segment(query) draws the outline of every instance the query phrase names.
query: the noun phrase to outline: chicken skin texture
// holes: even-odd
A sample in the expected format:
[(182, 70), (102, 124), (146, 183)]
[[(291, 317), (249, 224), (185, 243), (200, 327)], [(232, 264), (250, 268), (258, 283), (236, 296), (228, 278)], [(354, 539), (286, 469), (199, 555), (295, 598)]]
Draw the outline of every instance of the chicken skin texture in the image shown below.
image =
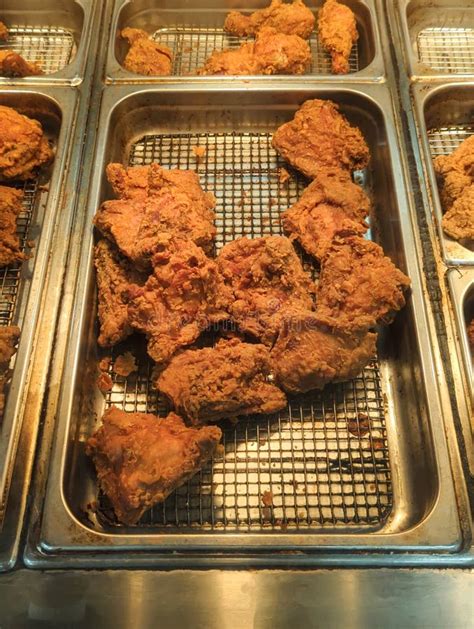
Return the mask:
[(355, 16), (352, 10), (348, 7), (335, 0), (327, 0), (319, 13), (318, 24), (318, 34), (320, 42), (326, 51), (330, 53), (332, 60), (332, 72), (335, 74), (346, 74), (350, 71), (349, 59), (352, 48), (358, 38), (357, 24)]
[(16, 326), (5, 326), (0, 328), (0, 418), (3, 414), (6, 396), (5, 393), (5, 389), (8, 384), (10, 378), (9, 369), (10, 360), (15, 353), (20, 334), (20, 328)]
[(11, 50), (0, 50), (0, 76), (9, 77), (26, 77), (44, 74), (41, 68), (37, 63), (27, 61), (19, 54)]
[(452, 238), (459, 241), (467, 241), (474, 242), (474, 184), (465, 189), (444, 215), (442, 219), (442, 226), (445, 233)]
[(329, 100), (307, 100), (296, 113), (293, 119), (279, 127), (273, 136), (272, 145), (289, 163), (309, 178), (314, 179), (320, 170), (330, 168), (340, 168), (349, 170), (362, 169), (368, 165), (369, 159), (369, 149), (359, 129), (350, 125), (346, 118), (340, 113), (337, 105)]
[(10, 107), (0, 106), (0, 180), (7, 180), (11, 179), (24, 180), (34, 178), (36, 169), (50, 161), (54, 155), (43, 133), (42, 127), (39, 122), (21, 114)]
[(307, 42), (296, 35), (287, 35), (279, 32), (272, 28), (264, 27), (258, 34), (255, 42), (246, 42), (236, 49), (226, 49), (222, 51), (214, 51), (203, 67), (198, 73), (202, 75), (250, 75), (303, 74), (310, 64), (311, 60), (311, 52)]
[(16, 262), (20, 262), (26, 259), (26, 255), (21, 251), (21, 247), (17, 232), (17, 219), (22, 210), (23, 191), (0, 185), (0, 268)]
[(172, 51), (166, 46), (153, 41), (145, 31), (133, 28), (126, 28), (121, 31), (121, 37), (125, 39), (131, 44), (123, 63), (124, 68), (131, 72), (142, 75), (163, 76), (170, 75), (172, 70)]
[(317, 295), (317, 310), (319, 315), (330, 322), (334, 327), (347, 333), (359, 330), (366, 330), (380, 323), (391, 323), (395, 313), (405, 305), (404, 293), (410, 286), (410, 279), (397, 268), (385, 254), (380, 246), (359, 236), (336, 237), (323, 260)]
[(321, 170), (296, 203), (282, 214), (282, 223), (285, 231), (289, 236), (291, 240), (298, 240), (307, 253), (319, 260), (323, 257), (337, 235), (363, 235), (367, 230), (368, 226), (365, 219), (370, 212), (371, 205), (369, 199), (360, 186), (356, 185), (347, 171), (340, 169)]
[(289, 240), (279, 235), (255, 239), (241, 238), (227, 244), (221, 251), (217, 259), (218, 265), (227, 285), (232, 289), (233, 301), (230, 307), (231, 316), (242, 331), (252, 335), (268, 346), (274, 342), (282, 318), (288, 309), (299, 309), (312, 310), (314, 303), (315, 285), (304, 271), (301, 263)]
[(268, 380), (271, 371), (269, 350), (264, 345), (244, 343), (235, 338), (230, 340), (220, 340), (215, 347), (186, 351), (174, 357), (157, 381), (157, 388), (171, 400), (177, 413), (189, 420), (193, 424), (200, 424), (243, 415), (273, 413), (286, 407), (286, 398), (282, 391)]
[(179, 237), (189, 239), (208, 252), (212, 251), (213, 243), (216, 231), (214, 224), (214, 212), (215, 200), (212, 194), (205, 193), (200, 186), (199, 179), (195, 172), (175, 169), (167, 171), (157, 164), (144, 167), (140, 166), (126, 169), (118, 164), (108, 164), (107, 175), (115, 192), (119, 195), (119, 199), (103, 202), (94, 219), (94, 224), (103, 235), (116, 243), (121, 252), (143, 270), (149, 269), (151, 259), (162, 233), (166, 232)]
[(182, 419), (173, 413), (164, 418), (144, 413), (130, 413), (111, 407), (104, 413), (101, 426), (87, 442), (86, 453), (93, 459), (101, 489), (108, 496), (118, 520), (125, 525), (135, 525), (144, 513), (154, 505), (164, 501), (173, 491), (195, 475), (211, 459), (222, 436), (221, 430), (215, 426), (196, 428), (186, 427)]
[(474, 184), (474, 134), (460, 144), (457, 149), (448, 155), (440, 155), (434, 161), (434, 167), (440, 181), (441, 187), (441, 200), (445, 211), (449, 210), (458, 197), (460, 197), (464, 190)]
[(97, 244), (94, 251), (94, 259), (98, 292), (98, 315), (100, 326), (100, 331), (97, 343), (103, 347), (113, 346), (123, 340), (133, 332), (129, 323), (128, 312), (128, 306), (126, 296), (131, 286), (142, 286), (146, 280), (146, 276), (134, 269), (130, 262), (119, 253), (114, 244), (102, 238)]
[(290, 316), (283, 321), (277, 340), (271, 352), (271, 356), (278, 384), (289, 393), (299, 393), (322, 388), (331, 383), (355, 378), (375, 355), (377, 334), (369, 332), (348, 335), (341, 331), (336, 331), (327, 326), (324, 318), (319, 318), (318, 313), (302, 312)]
[(6, 41), (8, 38), (9, 34), (7, 26), (2, 22), (0, 20), (0, 41)]
[(167, 363), (178, 349), (194, 342), (209, 325), (228, 318), (228, 310), (231, 297), (230, 290), (225, 286), (215, 261), (208, 258), (200, 248), (190, 241), (173, 239), (167, 234), (163, 234), (152, 261), (154, 270), (143, 287), (131, 287), (128, 292), (129, 301), (128, 314), (132, 327), (138, 331), (145, 333), (148, 339), (148, 353), (157, 364)]
[(231, 11), (226, 18), (224, 25), (224, 30), (228, 33), (237, 37), (254, 36), (264, 27), (272, 27), (277, 31), (289, 35), (297, 35), (304, 39), (308, 39), (313, 31), (315, 24), (315, 17), (309, 8), (300, 0), (294, 0), (290, 3), (285, 3), (281, 0), (272, 0), (270, 6), (264, 9), (258, 10), (248, 16), (236, 11)]

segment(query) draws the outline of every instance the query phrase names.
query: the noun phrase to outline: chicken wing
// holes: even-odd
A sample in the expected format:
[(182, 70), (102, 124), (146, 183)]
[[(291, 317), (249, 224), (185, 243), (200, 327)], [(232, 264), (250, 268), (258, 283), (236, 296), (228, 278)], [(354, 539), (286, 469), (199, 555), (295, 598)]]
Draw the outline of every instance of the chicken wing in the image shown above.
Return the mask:
[(340, 113), (337, 105), (330, 100), (307, 100), (296, 113), (293, 119), (279, 127), (273, 137), (272, 145), (287, 161), (309, 178), (315, 178), (321, 169), (334, 168), (341, 168), (349, 170), (362, 169), (368, 165), (369, 159), (369, 149), (359, 129), (350, 125), (346, 118)]
[(26, 255), (21, 251), (21, 247), (17, 232), (17, 219), (22, 210), (23, 191), (0, 185), (0, 268), (11, 264), (15, 262), (20, 262), (26, 259)]
[(466, 188), (474, 184), (474, 134), (460, 144), (458, 148), (450, 154), (438, 156), (434, 161), (434, 167), (440, 181), (441, 187), (441, 199), (445, 212), (449, 209)]
[(303, 39), (295, 35), (288, 35), (281, 33), (270, 27), (260, 29), (255, 42), (246, 42), (236, 49), (226, 49), (222, 51), (214, 51), (203, 67), (198, 73), (202, 75), (250, 75), (303, 74), (311, 62), (311, 53), (308, 43)]
[(464, 189), (445, 214), (442, 219), (442, 226), (445, 233), (452, 238), (459, 241), (469, 241), (468, 244), (474, 242), (474, 183)]
[(281, 319), (289, 308), (312, 310), (315, 291), (315, 285), (303, 270), (301, 263), (289, 240), (284, 237), (272, 236), (256, 239), (240, 238), (226, 245), (221, 251), (217, 260), (221, 272), (227, 285), (232, 289), (234, 300), (230, 308), (231, 315), (242, 331), (251, 334), (267, 345), (272, 345), (278, 330)]
[(178, 349), (195, 341), (203, 330), (211, 324), (228, 318), (228, 309), (231, 297), (230, 290), (226, 287), (218, 270), (216, 262), (206, 257), (203, 251), (192, 242), (172, 238), (167, 234), (162, 234), (153, 259), (153, 272), (143, 287), (131, 287), (128, 292), (129, 299), (128, 316), (133, 328), (146, 334), (148, 339), (148, 353), (157, 364), (165, 364)]
[(192, 171), (176, 170), (166, 170), (157, 164), (145, 167), (134, 167), (126, 169), (117, 164), (112, 164), (107, 167), (107, 175), (114, 189), (123, 198), (104, 202), (94, 218), (94, 224), (104, 236), (114, 241), (122, 253), (143, 269), (149, 268), (151, 258), (162, 233), (168, 232), (179, 237), (189, 239), (207, 251), (211, 252), (216, 231), (213, 223), (215, 200), (212, 194), (206, 193), (201, 188), (197, 174)]
[(101, 489), (109, 498), (119, 521), (127, 525), (136, 524), (143, 514), (154, 505), (164, 501), (173, 491), (195, 475), (212, 457), (223, 435), (218, 427), (187, 428), (180, 417), (171, 412), (166, 418), (144, 413), (130, 413), (111, 407), (104, 413), (101, 426), (87, 442), (86, 453), (93, 459)]
[(306, 392), (313, 389), (321, 389), (329, 383), (348, 380), (356, 377), (375, 355), (377, 334), (369, 332), (363, 332), (356, 334), (348, 334), (334, 330), (327, 326), (324, 318), (319, 317), (318, 313), (302, 312), (289, 316), (283, 320), (276, 343), (271, 351), (271, 356), (278, 384), (289, 393)]
[(330, 54), (332, 58), (332, 72), (336, 74), (346, 74), (350, 71), (349, 59), (352, 48), (358, 37), (357, 25), (355, 16), (352, 10), (347, 6), (336, 0), (326, 0), (324, 5), (319, 13), (318, 24), (318, 31), (319, 39), (322, 45)]
[(299, 200), (291, 207), (282, 214), (282, 223), (291, 240), (298, 240), (304, 249), (318, 260), (323, 257), (337, 234), (342, 235), (363, 235), (367, 230), (368, 226), (365, 219), (370, 212), (370, 201), (360, 186), (353, 183), (350, 174), (345, 170), (333, 168), (319, 171), (316, 177), (304, 191)]
[(25, 77), (38, 75), (42, 75), (43, 71), (37, 63), (27, 61), (19, 54), (11, 50), (0, 50), (0, 76), (9, 77)]
[(264, 9), (258, 10), (248, 16), (236, 11), (231, 11), (227, 16), (224, 25), (224, 30), (228, 33), (240, 37), (257, 35), (261, 28), (269, 26), (273, 28), (277, 31), (289, 35), (296, 35), (307, 40), (310, 36), (315, 26), (315, 17), (309, 8), (300, 0), (294, 0), (290, 3), (285, 3), (281, 0), (272, 0), (270, 6)]
[(21, 114), (10, 107), (0, 106), (0, 180), (7, 180), (11, 179), (24, 180), (34, 178), (36, 169), (50, 161), (54, 156), (47, 140), (44, 136), (42, 127), (39, 122)]
[(133, 73), (144, 75), (163, 76), (170, 75), (172, 70), (172, 51), (166, 46), (152, 40), (146, 32), (142, 30), (133, 28), (126, 28), (121, 31), (121, 37), (129, 41), (130, 47), (123, 63), (124, 68)]
[(100, 326), (98, 342), (102, 347), (112, 346), (126, 338), (132, 331), (128, 317), (127, 292), (131, 286), (143, 286), (146, 280), (145, 276), (132, 267), (131, 262), (121, 256), (114, 244), (102, 238), (97, 244), (94, 251), (94, 259), (98, 292), (98, 315)]
[(319, 315), (330, 322), (334, 327), (347, 333), (359, 330), (366, 330), (380, 323), (390, 323), (395, 313), (405, 305), (404, 293), (410, 285), (410, 279), (397, 268), (385, 254), (380, 246), (359, 236), (336, 237), (323, 260), (317, 295), (317, 310)]
[(171, 400), (177, 413), (188, 419), (193, 424), (200, 424), (243, 415), (273, 413), (279, 411), (287, 405), (285, 395), (267, 379), (271, 372), (269, 351), (265, 346), (243, 343), (237, 339), (219, 341), (215, 347), (196, 350), (188, 350), (174, 357), (169, 365), (157, 380), (157, 388)]

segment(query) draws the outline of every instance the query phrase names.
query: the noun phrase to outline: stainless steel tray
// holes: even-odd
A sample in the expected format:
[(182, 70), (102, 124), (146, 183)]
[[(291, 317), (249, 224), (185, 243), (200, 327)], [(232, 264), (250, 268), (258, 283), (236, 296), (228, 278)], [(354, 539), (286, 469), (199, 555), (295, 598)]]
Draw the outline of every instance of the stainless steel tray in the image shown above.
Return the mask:
[(467, 333), (467, 326), (474, 317), (474, 269), (461, 268), (463, 269), (449, 269), (447, 276), (451, 294), (457, 329), (457, 336), (459, 352), (466, 370), (468, 385), (470, 389), (471, 403), (474, 404), (474, 373), (472, 353), (468, 340)]
[[(188, 553), (192, 550), (220, 553), (248, 549), (311, 552), (318, 549), (427, 550), (455, 551), (462, 543), (447, 452), (436, 379), (430, 367), (433, 359), (425, 320), (425, 306), (390, 98), (385, 86), (338, 88), (328, 83), (314, 89), (219, 90), (107, 88), (103, 99), (93, 172), (98, 174), (91, 187), (73, 317), (70, 325), (66, 364), (60, 381), (50, 383), (61, 391), (38, 547), (25, 558), (30, 565), (47, 565), (51, 555), (58, 565), (67, 564), (72, 557), (88, 566), (100, 560), (98, 553), (107, 552), (108, 565), (124, 562), (124, 550), (141, 551), (125, 557), (127, 562), (155, 561), (168, 561), (170, 552)], [(326, 389), (324, 393), (291, 398), (288, 411), (277, 417), (250, 420), (225, 429), (225, 455), (145, 517), (138, 527), (122, 528), (92, 514), (86, 506), (97, 498), (97, 484), (93, 470), (83, 451), (86, 438), (93, 432), (106, 404), (117, 404), (128, 410), (161, 410), (163, 404), (149, 386), (149, 364), (141, 361), (139, 377), (133, 381), (117, 380), (106, 401), (95, 387), (97, 357), (95, 319), (95, 284), (91, 261), (92, 241), (91, 221), (100, 201), (109, 194), (103, 171), (109, 160), (143, 164), (157, 158), (165, 166), (196, 167), (204, 186), (215, 192), (218, 199), (218, 244), (243, 234), (280, 233), (278, 214), (293, 200), (303, 182), (296, 178), (286, 191), (278, 186), (278, 161), (269, 146), (269, 136), (278, 124), (290, 118), (301, 103), (313, 97), (331, 98), (341, 103), (343, 111), (362, 128), (372, 150), (372, 171), (358, 174), (372, 192), (377, 206), (373, 232), (391, 258), (411, 275), (414, 289), (408, 304), (391, 327), (381, 333), (378, 360), (353, 382)], [(368, 416), (369, 433), (361, 440), (347, 430), (356, 414)], [(197, 143), (206, 145), (206, 157), (198, 166), (190, 148)], [(274, 507), (265, 511), (260, 498), (265, 489), (273, 491)]]
[[(234, 2), (213, 0), (180, 0), (176, 2), (145, 0), (116, 0), (110, 37), (106, 71), (106, 80), (112, 83), (147, 83), (159, 81), (187, 82), (196, 80), (202, 82), (228, 82), (236, 79), (225, 77), (196, 77), (196, 69), (203, 65), (214, 49), (229, 47), (238, 47), (243, 40), (226, 35), (223, 30), (224, 17), (232, 9), (251, 11), (265, 6), (269, 3), (255, 0), (240, 5)], [(350, 61), (351, 72), (349, 76), (351, 80), (379, 79), (385, 75), (381, 50), (377, 14), (374, 0), (348, 0), (348, 4), (356, 13), (360, 37), (352, 53)], [(152, 34), (155, 40), (165, 44), (172, 49), (174, 61), (172, 77), (146, 77), (129, 72), (121, 66), (129, 45), (119, 37), (120, 30), (128, 26), (141, 28)], [(331, 76), (329, 56), (321, 49), (315, 31), (310, 40), (312, 55), (312, 66), (305, 77), (284, 77), (285, 81), (301, 81), (308, 78), (320, 77), (338, 82), (347, 81), (347, 76)], [(264, 82), (275, 82), (275, 77), (257, 77)], [(322, 5), (322, 0), (317, 0), (314, 4), (318, 7)]]
[(20, 266), (16, 265), (4, 268), (0, 272), (0, 325), (17, 324), (22, 329), (17, 354), (12, 360), (13, 375), (9, 388), (3, 420), (0, 425), (0, 528), (5, 505), (7, 501), (9, 481), (21, 426), (27, 389), (33, 340), (40, 311), (42, 291), (50, 250), (52, 235), (57, 214), (62, 208), (64, 190), (62, 185), (68, 162), (69, 140), (73, 130), (77, 95), (68, 88), (43, 88), (35, 90), (3, 89), (0, 93), (0, 104), (10, 106), (39, 120), (42, 124), (47, 136), (55, 147), (55, 158), (53, 164), (38, 179), (24, 184), (25, 194), (24, 211), (20, 217), (19, 226), (22, 245), (28, 240), (34, 240), (34, 246), (31, 250), (32, 257)]
[(474, 133), (474, 85), (470, 83), (451, 83), (451, 84), (434, 87), (418, 84), (412, 85), (415, 111), (419, 128), (419, 136), (425, 169), (427, 184), (431, 193), (432, 211), (437, 228), (444, 260), (450, 264), (462, 265), (474, 263), (474, 252), (444, 234), (441, 223), (443, 213), (441, 205), (436, 177), (433, 166), (433, 160), (437, 155), (450, 153), (465, 139)]
[(30, 83), (38, 85), (63, 83), (77, 85), (83, 80), (89, 45), (91, 31), (98, 3), (93, 0), (44, 0), (40, 3), (36, 0), (2, 0), (0, 19), (7, 24), (10, 34), (8, 41), (0, 43), (0, 49), (9, 48), (21, 54), (28, 60), (40, 62), (45, 75), (16, 79), (0, 77), (0, 86), (7, 84)]
[(471, 3), (458, 0), (401, 0), (397, 1), (398, 13), (409, 71), (412, 78), (439, 78), (444, 80), (453, 78), (470, 77), (474, 76), (474, 7)]

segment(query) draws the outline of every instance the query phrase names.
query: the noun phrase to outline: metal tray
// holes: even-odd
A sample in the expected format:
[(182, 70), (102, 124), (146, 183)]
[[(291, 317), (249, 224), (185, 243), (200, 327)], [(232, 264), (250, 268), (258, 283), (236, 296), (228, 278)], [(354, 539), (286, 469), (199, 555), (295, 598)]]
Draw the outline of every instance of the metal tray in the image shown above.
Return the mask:
[(474, 84), (453, 83), (444, 86), (432, 87), (416, 84), (412, 86), (416, 116), (419, 127), (419, 138), (422, 150), (427, 181), (431, 194), (432, 210), (440, 240), (443, 258), (447, 263), (459, 265), (474, 263), (474, 252), (444, 234), (441, 223), (443, 213), (432, 159), (438, 155), (451, 153), (461, 142), (474, 133)]
[(21, 332), (18, 350), (12, 361), (13, 375), (9, 388), (3, 420), (0, 425), (0, 526), (8, 494), (9, 481), (21, 425), (26, 394), (33, 340), (40, 311), (41, 292), (45, 276), (56, 215), (62, 206), (63, 182), (68, 160), (69, 139), (73, 129), (77, 95), (67, 88), (44, 88), (36, 90), (1, 90), (0, 95), (0, 104), (13, 107), (23, 113), (39, 120), (55, 149), (55, 158), (49, 169), (41, 173), (41, 177), (23, 185), (25, 191), (24, 212), (20, 215), (19, 228), (22, 246), (29, 240), (34, 240), (34, 246), (31, 250), (31, 258), (19, 265), (13, 265), (0, 270), (0, 325), (16, 324), (20, 326)]
[(472, 353), (468, 340), (467, 333), (467, 326), (474, 317), (474, 269), (453, 269), (449, 270), (447, 275), (456, 322), (458, 343), (462, 360), (466, 370), (468, 385), (470, 389), (471, 401), (474, 404), (474, 371)]
[[(106, 72), (106, 80), (112, 83), (147, 83), (159, 81), (187, 82), (191, 80), (221, 82), (236, 80), (228, 77), (197, 77), (196, 70), (203, 65), (214, 49), (239, 46), (243, 40), (223, 33), (224, 18), (231, 9), (250, 11), (266, 6), (268, 2), (254, 0), (241, 5), (234, 2), (183, 0), (175, 2), (146, 0), (116, 0), (109, 44)], [(360, 37), (352, 53), (350, 61), (350, 79), (377, 79), (384, 76), (384, 65), (381, 50), (375, 5), (373, 0), (346, 0), (348, 4), (356, 13)], [(119, 32), (127, 26), (145, 29), (157, 40), (172, 48), (174, 61), (172, 77), (146, 77), (129, 72), (121, 66), (129, 46), (120, 37)], [(314, 76), (339, 82), (347, 81), (347, 76), (331, 76), (330, 71), (330, 57), (321, 49), (315, 31), (310, 40), (312, 55), (312, 66), (304, 77), (284, 77), (285, 81), (301, 81)], [(258, 77), (259, 80), (274, 82), (276, 77)], [(311, 5), (322, 6), (322, 0), (318, 0)]]
[(397, 6), (409, 71), (412, 78), (440, 78), (444, 79), (465, 77), (472, 77), (474, 73), (474, 7), (471, 3), (458, 0), (399, 0)]
[(45, 75), (16, 79), (0, 77), (0, 86), (5, 84), (32, 83), (38, 85), (67, 83), (75, 86), (82, 81), (89, 47), (90, 34), (98, 4), (93, 0), (44, 0), (40, 3), (36, 0), (2, 0), (0, 19), (7, 24), (10, 34), (8, 41), (0, 43), (0, 49), (9, 48), (21, 54), (28, 60), (40, 62)]
[[(225, 427), (225, 454), (143, 519), (137, 527), (118, 527), (95, 515), (86, 506), (97, 499), (97, 482), (91, 465), (84, 453), (85, 440), (94, 430), (106, 404), (116, 404), (128, 410), (163, 410), (162, 402), (149, 386), (149, 363), (140, 360), (140, 374), (135, 380), (117, 380), (106, 401), (95, 386), (97, 359), (95, 315), (95, 283), (92, 265), (92, 223), (82, 238), (81, 262), (63, 376), (50, 386), (60, 388), (60, 401), (39, 538), (35, 551), (25, 557), (28, 565), (46, 565), (53, 554), (57, 565), (67, 564), (71, 557), (87, 566), (101, 561), (98, 555), (105, 550), (109, 566), (124, 561), (124, 550), (137, 551), (125, 560), (137, 563), (170, 559), (169, 553), (201, 550), (210, 553), (250, 549), (311, 552), (320, 549), (418, 549), (456, 551), (461, 540), (436, 380), (429, 366), (433, 361), (425, 319), (425, 307), (389, 93), (384, 86), (343, 89), (326, 84), (311, 90), (180, 90), (108, 88), (103, 99), (93, 172), (100, 174), (92, 184), (86, 213), (90, 222), (100, 202), (110, 194), (103, 173), (108, 161), (146, 163), (157, 158), (164, 166), (196, 167), (204, 186), (217, 194), (218, 245), (243, 234), (280, 233), (278, 214), (295, 198), (305, 183), (295, 175), (288, 189), (278, 187), (278, 161), (268, 142), (275, 127), (291, 117), (298, 106), (308, 98), (334, 98), (353, 122), (361, 126), (373, 155), (371, 173), (359, 173), (360, 181), (370, 188), (377, 206), (372, 231), (393, 260), (412, 276), (413, 291), (408, 304), (391, 327), (381, 333), (378, 360), (352, 382), (327, 388), (324, 393), (292, 398), (286, 413)], [(368, 417), (369, 431), (361, 440), (350, 433), (350, 424), (359, 413)], [(191, 147), (198, 143), (206, 146), (206, 157), (197, 165)], [(264, 490), (273, 491), (274, 507), (265, 510), (260, 499)]]

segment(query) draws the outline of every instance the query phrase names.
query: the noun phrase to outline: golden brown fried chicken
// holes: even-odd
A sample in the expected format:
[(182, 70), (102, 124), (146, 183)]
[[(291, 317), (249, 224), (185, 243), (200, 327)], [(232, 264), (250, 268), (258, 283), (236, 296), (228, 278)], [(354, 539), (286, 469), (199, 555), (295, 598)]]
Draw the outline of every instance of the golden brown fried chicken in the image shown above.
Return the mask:
[(369, 161), (369, 149), (359, 129), (350, 125), (346, 118), (340, 113), (337, 105), (331, 101), (315, 99), (306, 101), (296, 113), (293, 119), (279, 127), (273, 137), (272, 145), (287, 161), (309, 178), (315, 178), (321, 169), (338, 168), (352, 170), (365, 168)]
[(318, 260), (323, 257), (337, 234), (342, 235), (362, 235), (366, 232), (368, 227), (365, 219), (370, 212), (370, 201), (360, 186), (356, 185), (352, 180), (348, 171), (333, 168), (320, 170), (311, 184), (306, 188), (298, 201), (282, 214), (282, 223), (291, 240), (297, 239), (304, 249)]
[(200, 424), (243, 415), (273, 413), (280, 410), (286, 406), (286, 397), (278, 388), (267, 379), (271, 372), (269, 351), (265, 346), (243, 343), (236, 338), (229, 340), (220, 340), (215, 347), (195, 350), (188, 350), (174, 357), (157, 381), (157, 388), (171, 400), (177, 413), (188, 419), (193, 424)]
[(20, 329), (16, 326), (5, 326), (0, 328), (0, 418), (3, 414), (5, 403), (5, 389), (8, 384), (10, 378), (9, 369), (10, 360), (16, 351), (16, 347), (20, 334)]
[(380, 246), (359, 236), (349, 236), (336, 238), (323, 259), (317, 295), (317, 312), (323, 318), (329, 320), (334, 327), (349, 334), (354, 331), (372, 328), (378, 323), (390, 323), (395, 313), (405, 305), (404, 293), (410, 286), (410, 279), (397, 268), (385, 254)]
[(26, 77), (44, 74), (41, 68), (37, 63), (27, 61), (19, 54), (11, 50), (0, 50), (0, 76), (11, 77)]
[(373, 333), (347, 334), (340, 331), (336, 331), (327, 326), (325, 320), (319, 317), (318, 313), (300, 312), (284, 319), (276, 342), (271, 352), (277, 383), (285, 390), (290, 393), (306, 392), (313, 389), (321, 389), (329, 383), (348, 380), (356, 377), (375, 355), (377, 334)]
[(94, 218), (94, 224), (102, 234), (116, 243), (121, 252), (142, 269), (147, 269), (156, 246), (160, 239), (162, 233), (167, 232), (182, 238), (189, 239), (207, 251), (211, 252), (216, 231), (213, 223), (215, 200), (212, 194), (204, 192), (200, 186), (199, 179), (195, 172), (182, 170), (166, 170), (157, 164), (144, 167), (134, 167), (126, 169), (118, 164), (108, 164), (107, 175), (114, 189), (122, 198), (104, 202)]
[(171, 412), (165, 419), (146, 413), (130, 413), (111, 407), (104, 413), (101, 426), (87, 442), (86, 452), (94, 461), (100, 487), (110, 500), (119, 521), (128, 525), (134, 525), (147, 510), (156, 504), (164, 501), (173, 491), (195, 475), (211, 459), (223, 434), (218, 427), (187, 428), (180, 417)]
[(303, 74), (310, 64), (311, 60), (311, 54), (308, 42), (295, 35), (288, 35), (277, 32), (274, 28), (265, 27), (260, 30), (255, 41), (243, 44), (237, 49), (228, 49), (221, 51), (214, 51), (213, 53), (199, 73), (203, 75), (235, 75), (262, 74), (266, 75), (281, 74)]
[(44, 136), (41, 124), (37, 121), (21, 114), (10, 107), (0, 106), (0, 180), (16, 179), (21, 181), (35, 177), (35, 170), (52, 159), (53, 154), (47, 140)]
[(127, 337), (132, 332), (128, 317), (128, 308), (126, 296), (130, 287), (143, 285), (147, 278), (135, 269), (128, 260), (121, 256), (113, 243), (103, 239), (98, 242), (94, 251), (94, 259), (98, 292), (98, 315), (100, 326), (98, 344), (104, 347), (114, 345)]
[(22, 210), (23, 191), (0, 185), (0, 268), (9, 265), (13, 263), (22, 261), (27, 258), (21, 250), (21, 246), (17, 233), (17, 219)]
[(445, 233), (452, 238), (459, 241), (470, 241), (471, 244), (474, 240), (474, 184), (466, 187), (444, 215), (442, 219), (442, 226)]
[(143, 75), (165, 76), (171, 74), (172, 66), (172, 51), (166, 46), (158, 43), (149, 38), (148, 34), (143, 30), (132, 28), (126, 28), (121, 31), (121, 37), (128, 40), (130, 44), (130, 48), (124, 60), (123, 67), (129, 71)]
[(450, 154), (438, 156), (434, 161), (434, 167), (440, 181), (441, 187), (441, 199), (445, 212), (449, 209), (466, 188), (474, 184), (474, 134), (460, 144), (457, 149)]
[(163, 234), (160, 239), (153, 258), (153, 272), (143, 287), (131, 287), (128, 293), (130, 300), (128, 310), (129, 319), (133, 328), (146, 334), (148, 339), (148, 353), (155, 362), (161, 364), (166, 363), (178, 349), (194, 342), (203, 330), (211, 324), (228, 318), (227, 311), (231, 297), (229, 289), (225, 285), (215, 262), (207, 257), (202, 250), (190, 241), (173, 238), (168, 234)]
[(290, 35), (296, 35), (307, 40), (310, 36), (315, 26), (315, 17), (309, 8), (300, 0), (294, 0), (290, 3), (285, 3), (281, 0), (272, 0), (270, 6), (264, 9), (258, 10), (248, 16), (236, 11), (231, 11), (227, 16), (224, 25), (224, 30), (228, 33), (240, 37), (257, 35), (261, 28), (269, 26), (282, 33)]
[(234, 300), (230, 308), (231, 315), (242, 331), (253, 335), (267, 345), (271, 345), (275, 339), (281, 320), (290, 308), (312, 310), (315, 285), (303, 270), (302, 265), (289, 240), (284, 237), (273, 236), (255, 239), (241, 238), (226, 245), (221, 251), (217, 260), (221, 272), (227, 285), (232, 289)]
[(0, 20), (0, 41), (6, 41), (8, 38), (9, 34), (7, 26), (2, 22)]
[(326, 0), (324, 5), (319, 13), (318, 24), (318, 31), (319, 39), (324, 48), (331, 54), (332, 60), (332, 72), (336, 74), (345, 74), (349, 72), (349, 59), (352, 48), (358, 37), (356, 18), (352, 10), (347, 6), (335, 0)]

